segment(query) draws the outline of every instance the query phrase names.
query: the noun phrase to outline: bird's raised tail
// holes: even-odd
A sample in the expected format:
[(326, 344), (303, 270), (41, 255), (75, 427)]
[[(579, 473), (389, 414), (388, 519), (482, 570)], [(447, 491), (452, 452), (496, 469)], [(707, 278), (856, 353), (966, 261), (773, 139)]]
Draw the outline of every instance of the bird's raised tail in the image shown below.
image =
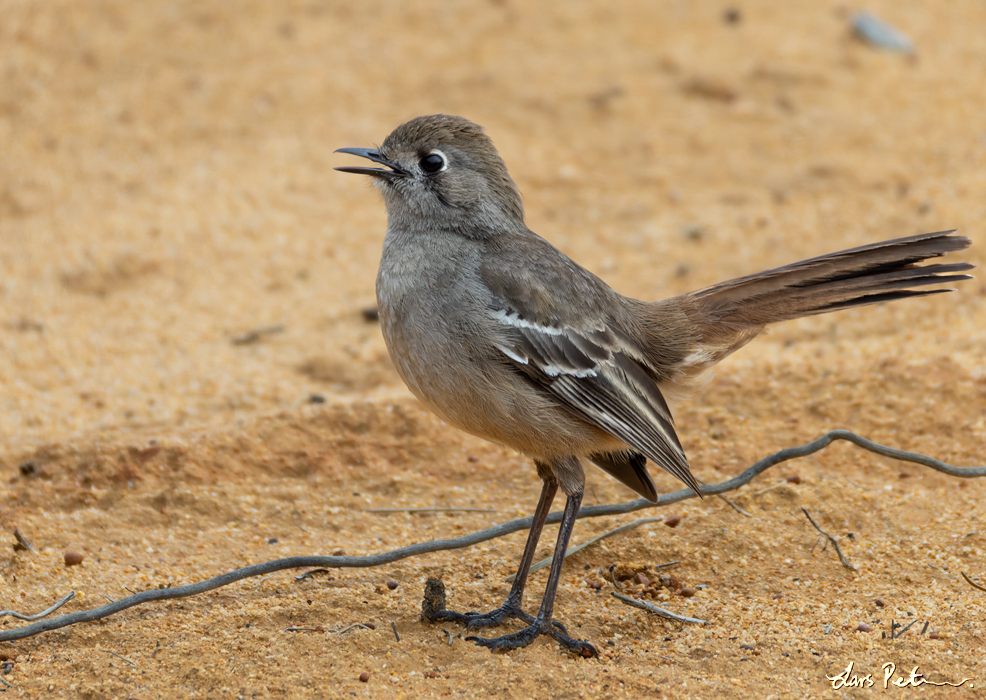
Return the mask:
[[(767, 324), (879, 302), (952, 291), (948, 288), (926, 289), (930, 285), (946, 284), (971, 278), (966, 272), (975, 266), (966, 262), (919, 265), (924, 261), (966, 248), (971, 244), (968, 238), (944, 231), (890, 240), (824, 255), (711, 286), (676, 298), (685, 314), (694, 325), (695, 335), (684, 344), (675, 375), (668, 378), (674, 383), (685, 382), (759, 335)], [(658, 312), (663, 303), (656, 302), (654, 311)]]

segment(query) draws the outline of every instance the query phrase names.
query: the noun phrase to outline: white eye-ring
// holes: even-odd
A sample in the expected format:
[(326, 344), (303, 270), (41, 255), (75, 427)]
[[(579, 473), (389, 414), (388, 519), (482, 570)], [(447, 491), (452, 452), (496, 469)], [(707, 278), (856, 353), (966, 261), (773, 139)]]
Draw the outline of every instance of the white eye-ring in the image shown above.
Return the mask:
[(447, 169), (448, 165), (448, 160), (444, 153), (439, 150), (435, 149), (419, 159), (419, 165), (424, 173), (433, 174)]

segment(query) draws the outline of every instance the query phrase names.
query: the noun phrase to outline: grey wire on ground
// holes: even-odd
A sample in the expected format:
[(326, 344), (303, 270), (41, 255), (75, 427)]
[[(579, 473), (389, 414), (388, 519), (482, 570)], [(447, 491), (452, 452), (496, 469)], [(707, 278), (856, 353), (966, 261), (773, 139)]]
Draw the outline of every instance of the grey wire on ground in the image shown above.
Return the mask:
[(6, 610), (0, 611), (0, 617), (11, 616), (24, 621), (34, 621), (48, 616), (70, 600), (76, 595), (76, 591), (72, 591), (50, 607), (43, 611), (33, 615), (24, 614), (13, 610)]
[[(75, 624), (99, 620), (126, 609), (154, 601), (182, 598), (206, 592), (247, 578), (299, 567), (359, 568), (378, 566), (406, 558), (432, 552), (467, 547), (531, 527), (532, 518), (521, 518), (460, 537), (419, 543), (387, 552), (363, 556), (296, 556), (266, 562), (241, 568), (200, 582), (172, 588), (143, 591), (94, 609), (75, 612), (12, 629), (0, 631), (0, 642), (21, 639)], [(847, 440), (876, 454), (922, 465), (952, 476), (964, 478), (980, 478), (986, 476), (986, 467), (957, 467), (923, 455), (881, 445), (846, 430), (833, 430), (809, 443), (779, 451), (755, 463), (739, 475), (718, 484), (701, 487), (702, 495), (715, 495), (739, 488), (767, 469), (779, 463), (815, 453), (837, 440)], [(581, 507), (577, 518), (624, 514), (647, 508), (664, 506), (697, 496), (691, 489), (680, 489), (661, 497), (660, 503), (656, 504), (642, 498), (621, 504)], [(555, 512), (548, 516), (547, 523), (560, 523), (562, 512)]]

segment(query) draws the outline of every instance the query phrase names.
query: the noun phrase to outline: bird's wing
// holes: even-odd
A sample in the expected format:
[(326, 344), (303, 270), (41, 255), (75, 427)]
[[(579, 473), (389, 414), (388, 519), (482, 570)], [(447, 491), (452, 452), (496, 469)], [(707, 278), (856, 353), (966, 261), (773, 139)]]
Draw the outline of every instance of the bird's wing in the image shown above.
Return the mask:
[[(578, 327), (561, 323), (548, 325), (527, 320), (503, 298), (494, 297), (494, 303), (488, 311), (498, 324), (495, 347), (532, 381), (553, 394), (575, 415), (597, 426), (634, 448), (698, 493), (699, 486), (689, 469), (686, 457), (674, 430), (673, 419), (667, 404), (656, 383), (645, 367), (643, 357), (631, 339), (612, 322), (599, 323), (597, 327)], [(596, 463), (645, 497), (657, 501), (656, 489), (640, 458), (600, 455)]]

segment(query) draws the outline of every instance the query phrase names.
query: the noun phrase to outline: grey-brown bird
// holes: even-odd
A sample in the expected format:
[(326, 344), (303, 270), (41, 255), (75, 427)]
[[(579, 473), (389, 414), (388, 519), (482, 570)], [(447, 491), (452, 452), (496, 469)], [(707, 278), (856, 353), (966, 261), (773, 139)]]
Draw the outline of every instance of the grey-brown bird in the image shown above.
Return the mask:
[[(572, 637), (551, 618), (561, 567), (585, 487), (582, 459), (591, 461), (645, 498), (659, 500), (646, 464), (649, 459), (702, 495), (677, 437), (667, 399), (686, 395), (705, 371), (764, 331), (766, 324), (868, 304), (953, 290), (925, 286), (964, 280), (970, 263), (917, 264), (967, 247), (970, 241), (949, 231), (895, 239), (813, 258), (654, 303), (625, 298), (526, 227), (520, 195), (496, 149), (481, 127), (459, 116), (435, 115), (417, 118), (396, 128), (378, 149), (346, 148), (337, 151), (363, 157), (383, 167), (341, 167), (337, 170), (372, 176), (384, 198), (389, 219), (376, 286), (382, 331), (394, 365), (412, 392), (442, 419), (470, 433), (516, 449), (532, 458), (543, 486), (517, 576), (504, 604), (486, 614), (440, 611), (433, 619), (461, 621), (470, 629), (497, 625), (507, 618), (520, 618), (527, 627), (497, 638), (468, 638), (494, 650), (522, 647), (546, 633), (572, 652), (595, 656), (592, 644)], [(536, 617), (521, 610), (522, 596), (539, 537), (558, 487), (567, 498), (544, 595)]]

